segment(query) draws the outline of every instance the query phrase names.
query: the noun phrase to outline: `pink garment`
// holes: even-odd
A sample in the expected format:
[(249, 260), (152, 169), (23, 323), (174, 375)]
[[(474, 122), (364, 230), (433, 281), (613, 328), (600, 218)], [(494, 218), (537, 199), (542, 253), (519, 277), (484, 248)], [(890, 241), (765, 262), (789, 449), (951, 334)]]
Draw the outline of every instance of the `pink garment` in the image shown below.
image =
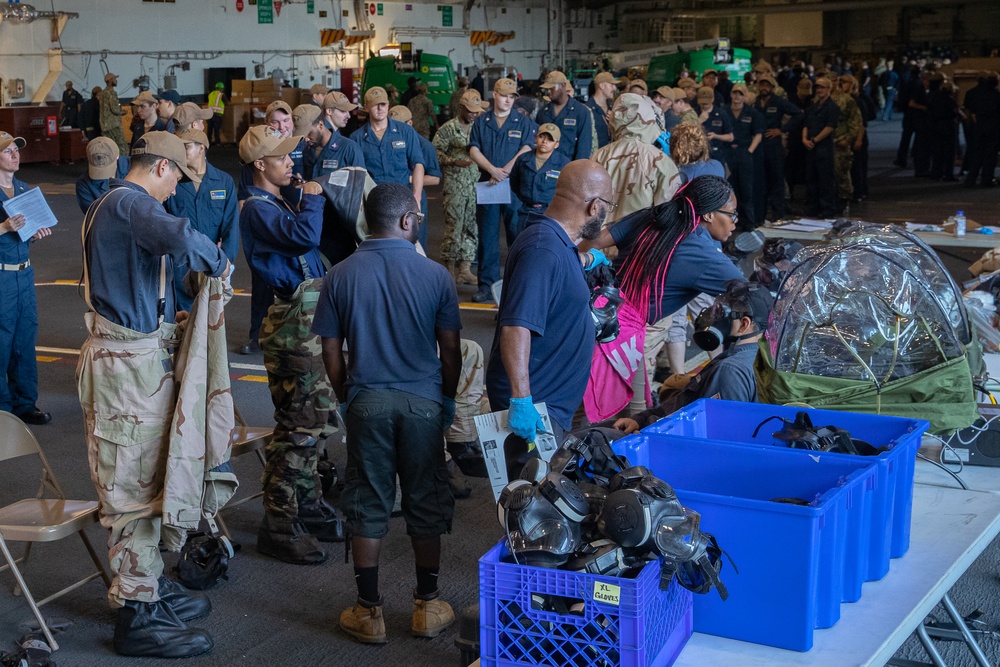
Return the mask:
[[(584, 396), (584, 406), (588, 420), (593, 423), (605, 420), (615, 415), (628, 405), (633, 395), (632, 383), (636, 373), (644, 373), (644, 350), (646, 326), (645, 315), (627, 301), (619, 308), (618, 315), (620, 331), (615, 341), (596, 345), (593, 353), (590, 377)], [(647, 406), (651, 399), (648, 384), (645, 389)]]

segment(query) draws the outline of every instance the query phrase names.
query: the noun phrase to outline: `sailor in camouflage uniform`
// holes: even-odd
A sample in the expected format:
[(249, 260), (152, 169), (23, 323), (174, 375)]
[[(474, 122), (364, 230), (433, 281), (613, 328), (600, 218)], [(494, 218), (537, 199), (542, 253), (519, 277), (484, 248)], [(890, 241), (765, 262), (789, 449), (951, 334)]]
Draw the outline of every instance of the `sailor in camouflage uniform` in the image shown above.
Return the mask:
[(831, 95), (839, 110), (838, 122), (834, 134), (834, 162), (837, 186), (838, 211), (844, 209), (853, 196), (851, 173), (854, 156), (854, 145), (863, 128), (863, 122), (859, 107), (849, 92), (855, 81), (854, 76), (844, 75), (839, 78), (838, 87), (840, 91)]
[(108, 72), (105, 76), (106, 87), (100, 94), (100, 123), (102, 135), (111, 139), (118, 145), (121, 155), (129, 155), (129, 146), (124, 137), (121, 118), (123, 114), (119, 98), (115, 88), (117, 84), (117, 75)]
[(479, 178), (479, 169), (469, 156), (469, 141), (473, 122), (488, 107), (475, 89), (468, 89), (463, 95), (459, 103), (457, 116), (440, 127), (432, 142), (437, 152), (444, 178), (443, 187), (445, 223), (445, 232), (440, 256), (458, 283), (476, 285), (477, 278), (469, 269), (475, 258), (478, 241), (478, 230), (476, 220), (476, 198), (475, 185)]
[(611, 177), (618, 206), (609, 214), (607, 222), (612, 223), (629, 214), (670, 200), (680, 185), (679, 172), (672, 159), (655, 143), (663, 131), (659, 111), (648, 97), (626, 92), (617, 98), (611, 111), (611, 122), (610, 127), (614, 141), (593, 154), (592, 159), (605, 168)]
[(163, 577), (163, 562), (159, 551), (170, 424), (178, 400), (171, 350), (177, 343), (183, 317), (175, 316), (172, 263), (176, 261), (208, 276), (227, 277), (232, 269), (222, 250), (210, 239), (192, 228), (187, 220), (169, 215), (161, 205), (182, 178), (199, 178), (187, 167), (184, 141), (166, 132), (151, 132), (139, 139), (125, 180), (111, 179), (111, 189), (91, 205), (82, 229), (85, 296), (90, 309), (85, 318), (90, 335), (80, 352), (77, 377), (91, 476), (97, 490), (102, 525), (110, 530), (109, 551), (113, 580), (108, 595), (111, 606), (118, 609), (113, 648), (121, 655), (181, 658), (208, 652), (214, 646), (208, 633), (188, 627), (184, 622), (207, 615), (212, 607), (207, 598)]
[(260, 339), (276, 420), (273, 438), (265, 450), (266, 464), (262, 479), (265, 515), (258, 533), (257, 549), (261, 553), (295, 564), (323, 563), (328, 556), (318, 543), (343, 540), (342, 523), (322, 500), (318, 468), (320, 443), (334, 431), (328, 420), (333, 404), (332, 389), (323, 366), (319, 339), (310, 330), (325, 270), (318, 247), (322, 238), (324, 199), (320, 185), (314, 181), (303, 184), (301, 202), (294, 207), (280, 195), (292, 179), (292, 162), (288, 155), (298, 145), (298, 137), (284, 138), (265, 126), (255, 126), (240, 140), (240, 158), (253, 169), (253, 182), (241, 213), (240, 228), (245, 254), (252, 268), (274, 291), (276, 298), (263, 322)]

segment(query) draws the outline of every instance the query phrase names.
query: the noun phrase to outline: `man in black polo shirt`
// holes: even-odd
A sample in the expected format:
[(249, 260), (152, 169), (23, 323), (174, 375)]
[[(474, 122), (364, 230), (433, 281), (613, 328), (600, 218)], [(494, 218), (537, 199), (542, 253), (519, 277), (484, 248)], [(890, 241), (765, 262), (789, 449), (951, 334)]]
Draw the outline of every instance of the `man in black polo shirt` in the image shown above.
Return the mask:
[(840, 110), (830, 96), (832, 85), (830, 80), (825, 77), (819, 77), (814, 84), (815, 95), (813, 104), (805, 111), (804, 125), (802, 131), (802, 143), (806, 150), (806, 180), (807, 184), (806, 215), (824, 218), (831, 218), (835, 216), (837, 207), (834, 162), (834, 146), (832, 135), (837, 125)]
[[(541, 423), (533, 402), (545, 402), (554, 429), (570, 431), (573, 414), (581, 404), (589, 376), (596, 331), (590, 311), (590, 294), (577, 245), (582, 239), (596, 239), (613, 207), (614, 195), (611, 178), (603, 167), (591, 160), (576, 160), (562, 169), (554, 197), (545, 214), (530, 212), (525, 229), (509, 250), (496, 329), (486, 377), (488, 395), (492, 410), (509, 409), (508, 427), (516, 435), (532, 443)], [(599, 251), (590, 251), (599, 255), (599, 259), (587, 258), (593, 264), (607, 261)]]
[[(353, 534), (352, 551), (359, 598), (339, 616), (341, 628), (362, 643), (385, 643), (387, 639), (378, 584), (379, 553), (394, 501), (397, 474), (402, 491), (402, 511), (415, 555), (417, 584), (410, 628), (415, 636), (434, 637), (454, 622), (454, 612), (439, 596), (440, 535), (450, 531), (454, 505), (442, 445), (444, 433), (454, 420), (456, 391), (461, 369), (460, 321), (455, 284), (445, 267), (416, 253), (415, 245), (423, 215), (409, 184), (385, 183), (376, 186), (365, 199), (365, 213), (371, 237), (327, 273), (312, 330), (322, 338), (324, 363), (338, 400), (346, 407), (348, 457), (342, 503)], [(350, 364), (344, 363), (343, 342), (349, 349)]]

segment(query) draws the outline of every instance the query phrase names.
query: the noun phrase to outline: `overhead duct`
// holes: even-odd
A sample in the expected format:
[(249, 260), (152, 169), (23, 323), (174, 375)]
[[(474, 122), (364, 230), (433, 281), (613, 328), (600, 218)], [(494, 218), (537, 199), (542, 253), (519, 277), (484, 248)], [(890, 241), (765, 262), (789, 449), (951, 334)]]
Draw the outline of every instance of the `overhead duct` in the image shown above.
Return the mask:
[(0, 4), (0, 21), (8, 21), (12, 23), (30, 23), (39, 19), (57, 19), (62, 17), (71, 18), (79, 18), (79, 14), (74, 12), (64, 12), (40, 11), (31, 5), (16, 3)]

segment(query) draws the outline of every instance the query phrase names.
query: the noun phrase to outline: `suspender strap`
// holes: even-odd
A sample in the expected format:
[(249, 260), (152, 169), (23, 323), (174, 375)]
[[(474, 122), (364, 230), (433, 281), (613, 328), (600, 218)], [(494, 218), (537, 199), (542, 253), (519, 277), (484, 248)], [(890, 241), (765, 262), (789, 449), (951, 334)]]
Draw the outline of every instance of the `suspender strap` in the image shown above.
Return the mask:
[[(120, 200), (129, 194), (137, 194), (123, 187), (112, 190), (91, 205), (88, 210), (81, 228), (81, 239), (83, 251), (83, 275), (81, 280), (84, 291), (84, 299), (89, 309), (96, 312), (92, 304), (90, 294), (89, 266), (87, 255), (87, 239), (97, 214), (106, 201), (113, 197)], [(160, 256), (160, 272), (157, 310), (158, 324), (162, 324), (165, 316), (166, 304), (166, 285), (167, 273), (165, 256)]]

